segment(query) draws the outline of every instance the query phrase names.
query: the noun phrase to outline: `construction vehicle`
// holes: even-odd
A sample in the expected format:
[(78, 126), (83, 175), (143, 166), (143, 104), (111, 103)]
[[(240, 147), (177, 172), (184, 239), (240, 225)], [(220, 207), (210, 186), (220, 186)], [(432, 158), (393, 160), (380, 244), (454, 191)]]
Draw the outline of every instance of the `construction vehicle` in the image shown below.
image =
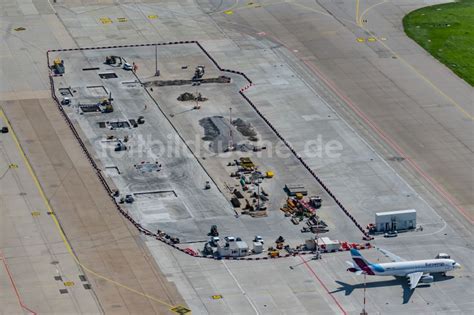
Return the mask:
[(272, 248), (270, 250), (269, 248), (268, 254), (270, 257), (271, 258), (276, 258), (280, 256), (280, 251), (278, 250), (276, 250)]
[(244, 171), (251, 171), (255, 169), (256, 167), (255, 165), (249, 157), (241, 157), (239, 162), (238, 160), (237, 163)]
[(114, 151), (115, 150), (117, 152), (122, 151), (126, 151), (127, 149), (126, 145), (124, 144), (120, 141), (116, 144)]
[(134, 202), (134, 199), (132, 195), (126, 195), (124, 200), (125, 202), (130, 204)]
[(322, 200), (320, 196), (314, 196), (310, 198), (310, 202), (311, 206), (312, 206), (316, 209), (317, 209), (321, 208), (322, 202)]
[(98, 105), (102, 113), (110, 113), (114, 111), (110, 98), (105, 98), (101, 100)]
[(201, 65), (200, 65), (196, 67), (194, 75), (193, 80), (200, 80), (204, 76), (205, 70), (205, 66)]
[(57, 59), (54, 59), (53, 64), (52, 70), (53, 70), (55, 74), (60, 75), (64, 74), (65, 70), (64, 63), (64, 61), (59, 58), (55, 58)]
[(219, 234), (217, 230), (217, 225), (212, 225), (209, 234), (208, 232), (208, 236), (212, 236), (215, 237), (219, 236)]
[(65, 96), (61, 102), (61, 105), (70, 105), (71, 101), (70, 102), (70, 98), (66, 97)]
[(279, 249), (283, 249), (283, 247), (285, 239), (281, 236), (279, 236), (275, 242), (276, 244), (276, 248)]
[(264, 241), (262, 237), (257, 235), (256, 237), (255, 235), (253, 242), (259, 242), (263, 244), (264, 244)]
[(267, 171), (266, 174), (266, 176), (264, 177), (269, 178), (273, 178), (274, 176), (274, 172), (272, 171)]
[(106, 56), (105, 64), (112, 65), (116, 65), (118, 62), (118, 66), (121, 66), (123, 62), (122, 59), (122, 57), (118, 56)]

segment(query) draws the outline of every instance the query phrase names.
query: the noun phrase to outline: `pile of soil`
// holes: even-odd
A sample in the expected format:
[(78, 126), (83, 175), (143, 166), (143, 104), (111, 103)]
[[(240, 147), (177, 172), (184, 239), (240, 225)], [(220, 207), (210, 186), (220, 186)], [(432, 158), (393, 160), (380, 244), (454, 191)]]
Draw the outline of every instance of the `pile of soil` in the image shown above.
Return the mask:
[(200, 120), (199, 121), (200, 126), (202, 126), (204, 130), (204, 137), (202, 137), (202, 140), (207, 141), (212, 141), (217, 138), (220, 134), (220, 131), (212, 120), (212, 119), (208, 117), (209, 118), (204, 118)]
[(258, 141), (257, 134), (253, 128), (250, 123), (247, 123), (243, 120), (239, 118), (234, 120), (233, 121), (232, 123), (241, 134), (246, 137), (251, 141)]
[(202, 97), (201, 93), (198, 93), (197, 97), (192, 93), (186, 92), (182, 94), (176, 99), (179, 101), (197, 101), (202, 102), (207, 100), (207, 98), (203, 97)]

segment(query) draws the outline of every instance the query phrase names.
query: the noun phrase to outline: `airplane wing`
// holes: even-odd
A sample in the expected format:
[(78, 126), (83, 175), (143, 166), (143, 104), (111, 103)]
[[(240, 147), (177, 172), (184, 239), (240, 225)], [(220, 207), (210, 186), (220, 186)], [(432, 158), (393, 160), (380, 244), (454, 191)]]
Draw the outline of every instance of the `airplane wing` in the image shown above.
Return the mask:
[(410, 289), (415, 289), (418, 284), (418, 283), (423, 275), (423, 272), (416, 272), (412, 273), (406, 275), (408, 276), (406, 276), (408, 280), (410, 285)]
[(393, 262), (401, 262), (406, 260), (386, 250), (381, 248), (377, 248), (377, 249)]

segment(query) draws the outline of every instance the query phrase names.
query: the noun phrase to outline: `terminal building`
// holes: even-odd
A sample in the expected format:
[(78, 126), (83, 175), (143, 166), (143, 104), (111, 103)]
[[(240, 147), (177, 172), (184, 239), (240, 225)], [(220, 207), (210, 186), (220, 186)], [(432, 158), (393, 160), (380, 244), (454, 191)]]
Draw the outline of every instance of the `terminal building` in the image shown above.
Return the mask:
[(386, 212), (382, 212), (376, 213), (375, 217), (375, 221), (376, 231), (379, 232), (396, 231), (403, 230), (407, 230), (416, 228), (416, 209), (410, 209), (408, 210), (392, 211)]

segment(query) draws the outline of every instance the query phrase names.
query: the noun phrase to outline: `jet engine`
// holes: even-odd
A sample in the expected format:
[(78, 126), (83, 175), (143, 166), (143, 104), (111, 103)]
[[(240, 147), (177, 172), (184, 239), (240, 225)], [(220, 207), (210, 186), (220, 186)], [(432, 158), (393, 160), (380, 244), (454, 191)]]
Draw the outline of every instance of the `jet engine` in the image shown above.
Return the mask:
[(420, 280), (420, 282), (425, 283), (430, 283), (434, 281), (434, 277), (430, 275), (424, 275)]

